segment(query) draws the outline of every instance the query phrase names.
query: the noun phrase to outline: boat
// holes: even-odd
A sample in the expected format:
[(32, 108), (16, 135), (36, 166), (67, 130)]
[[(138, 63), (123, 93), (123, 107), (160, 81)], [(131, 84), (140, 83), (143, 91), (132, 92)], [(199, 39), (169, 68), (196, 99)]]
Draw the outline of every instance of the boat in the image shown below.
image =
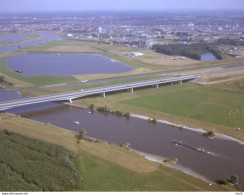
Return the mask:
[(117, 62), (115, 60), (111, 60), (111, 62)]
[(15, 72), (19, 73), (23, 73), (23, 71), (21, 70), (15, 70)]
[(183, 146), (187, 148), (188, 148), (201, 152), (205, 152), (205, 149), (203, 147), (199, 147), (191, 146), (181, 141), (173, 140), (171, 141), (176, 145)]
[(79, 124), (81, 124), (77, 121), (76, 121), (73, 123)]
[(204, 152), (206, 150), (202, 147), (192, 147), (196, 149), (194, 150), (196, 150), (200, 152)]
[(80, 81), (83, 83), (88, 82), (88, 80), (82, 80), (84, 81)]
[(89, 111), (88, 114), (91, 114), (93, 112)]

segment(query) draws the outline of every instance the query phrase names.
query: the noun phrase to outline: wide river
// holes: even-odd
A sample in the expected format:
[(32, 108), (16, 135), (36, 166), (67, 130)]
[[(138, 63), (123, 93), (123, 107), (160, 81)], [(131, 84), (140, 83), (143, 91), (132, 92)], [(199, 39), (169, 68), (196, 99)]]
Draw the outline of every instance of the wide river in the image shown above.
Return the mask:
[[(131, 117), (129, 120), (115, 116), (111, 114), (105, 115), (95, 111), (93, 114), (88, 114), (88, 109), (65, 105), (57, 103), (44, 103), (11, 109), (10, 112), (23, 116), (22, 117), (45, 123), (49, 122), (56, 126), (68, 129), (76, 132), (83, 128), (87, 129), (87, 136), (113, 143), (119, 145), (127, 142), (131, 144), (131, 148), (138, 151), (166, 158), (178, 158), (179, 160), (175, 167), (200, 175), (208, 180), (215, 181), (220, 178), (230, 178), (232, 174), (238, 174), (240, 185), (244, 186), (244, 146), (235, 141), (217, 138), (211, 140), (205, 137), (200, 133), (189, 130), (171, 126), (160, 123), (154, 125), (146, 120)], [(182, 146), (178, 146), (172, 143), (172, 140), (182, 141), (190, 146), (199, 147), (203, 147), (207, 152), (201, 152)]]
[[(50, 122), (54, 125), (74, 131), (78, 131), (82, 128), (87, 129), (87, 136), (113, 143), (118, 145), (129, 141), (131, 149), (165, 158), (178, 158), (179, 160), (175, 166), (176, 167), (192, 172), (212, 181), (215, 181), (220, 178), (229, 178), (233, 174), (237, 174), (242, 188), (244, 188), (244, 146), (235, 141), (222, 139), (218, 138), (211, 140), (205, 137), (200, 133), (189, 130), (171, 126), (160, 123), (154, 125), (148, 121), (131, 117), (129, 121), (124, 118), (119, 118), (111, 114), (106, 115), (96, 112), (92, 114), (88, 114), (88, 109), (83, 109), (78, 107), (65, 105), (57, 103), (43, 103), (11, 109), (9, 112), (15, 113), (27, 118), (45, 123)], [(2, 90), (0, 87), (0, 101), (4, 101), (8, 100), (22, 98), (17, 94), (15, 90)], [(199, 147), (204, 147), (207, 152), (199, 152), (190, 148), (182, 146), (178, 146), (172, 143), (173, 139), (181, 141), (190, 146)], [(58, 35), (51, 35), (51, 37), (46, 36), (46, 40), (52, 40)], [(31, 44), (37, 44), (37, 40)], [(5, 47), (5, 50), (10, 49)], [(14, 50), (19, 48), (12, 48)]]

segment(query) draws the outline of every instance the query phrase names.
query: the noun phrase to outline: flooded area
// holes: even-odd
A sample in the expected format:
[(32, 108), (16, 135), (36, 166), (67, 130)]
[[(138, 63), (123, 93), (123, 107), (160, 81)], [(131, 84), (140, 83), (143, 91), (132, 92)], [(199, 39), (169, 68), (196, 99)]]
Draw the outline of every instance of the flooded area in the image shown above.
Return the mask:
[(33, 33), (36, 34), (43, 36), (41, 38), (26, 42), (18, 44), (14, 44), (9, 46), (5, 46), (0, 48), (0, 53), (6, 52), (9, 51), (16, 51), (21, 48), (25, 48), (26, 47), (35, 45), (51, 41), (56, 39), (60, 36), (58, 34), (48, 33)]
[(29, 38), (27, 36), (19, 34), (15, 35), (8, 35), (1, 38), (0, 39), (0, 43), (9, 43), (23, 40)]
[[(21, 115), (22, 117), (45, 123), (47, 123), (74, 131), (78, 132), (81, 128), (85, 128), (87, 131), (87, 136), (91, 137), (118, 145), (129, 142), (131, 148), (141, 152), (166, 158), (178, 158), (179, 160), (175, 166), (185, 170), (190, 170), (212, 181), (216, 181), (220, 178), (230, 178), (232, 174), (237, 174), (239, 177), (239, 183), (244, 187), (244, 146), (235, 141), (216, 138), (211, 140), (203, 136), (203, 134), (189, 130), (171, 126), (165, 124), (159, 123), (155, 125), (145, 120), (131, 117), (128, 121), (125, 117), (118, 117), (111, 114), (105, 115), (95, 111), (93, 114), (88, 114), (89, 109), (84, 109), (73, 106), (64, 105), (57, 103), (42, 103), (44, 104), (39, 104), (11, 109), (10, 112)], [(202, 152), (192, 149), (198, 147), (203, 147), (206, 152)], [(183, 142), (183, 145), (173, 143), (173, 140), (177, 140)], [(189, 146), (191, 147), (184, 147), (184, 144)]]
[(201, 57), (201, 61), (215, 61), (218, 59), (211, 53), (204, 53), (206, 54), (202, 54)]
[(45, 75), (66, 76), (82, 74), (97, 74), (116, 73), (120, 73), (129, 71), (133, 70), (133, 68), (116, 61), (110, 59), (99, 55), (85, 54), (24, 54), (22, 55), (18, 55), (11, 58), (7, 60), (7, 66), (13, 71), (19, 70), (23, 71), (23, 74), (27, 76)]

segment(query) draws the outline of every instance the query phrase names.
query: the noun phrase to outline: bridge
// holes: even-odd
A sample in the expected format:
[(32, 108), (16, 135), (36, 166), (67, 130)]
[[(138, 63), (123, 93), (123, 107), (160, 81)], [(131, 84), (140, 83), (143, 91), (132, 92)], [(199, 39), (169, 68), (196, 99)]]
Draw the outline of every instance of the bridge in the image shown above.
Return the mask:
[(76, 91), (71, 92), (61, 93), (49, 95), (34, 97), (24, 98), (10, 101), (0, 102), (0, 111), (6, 110), (12, 108), (20, 106), (28, 105), (32, 104), (48, 102), (53, 101), (69, 101), (71, 104), (73, 99), (75, 99), (87, 96), (99, 94), (103, 97), (105, 97), (106, 93), (109, 92), (119, 91), (123, 90), (127, 90), (132, 93), (133, 93), (134, 88), (139, 88), (151, 86), (158, 88), (160, 84), (164, 84), (177, 83), (182, 84), (182, 82), (187, 81), (193, 80), (199, 77), (199, 75), (195, 75), (191, 74), (191, 75), (180, 76), (174, 77), (170, 77), (158, 79), (146, 80), (147, 81), (134, 82), (122, 84), (107, 86)]

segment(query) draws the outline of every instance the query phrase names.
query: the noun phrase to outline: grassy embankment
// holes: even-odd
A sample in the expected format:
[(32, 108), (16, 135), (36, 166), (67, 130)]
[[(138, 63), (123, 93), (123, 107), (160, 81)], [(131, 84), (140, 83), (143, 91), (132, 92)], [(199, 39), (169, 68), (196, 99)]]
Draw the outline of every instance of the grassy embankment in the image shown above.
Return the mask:
[[(244, 101), (243, 103), (244, 96), (243, 91), (236, 91), (232, 90), (230, 91), (214, 88), (208, 88), (193, 84), (182, 84), (184, 85), (165, 86), (158, 89), (153, 88), (135, 89), (133, 94), (129, 93), (121, 93), (107, 94), (105, 99), (97, 96), (75, 100), (75, 104), (78, 104), (88, 106), (93, 103), (97, 107), (106, 105), (113, 110), (119, 110), (123, 112), (127, 112), (144, 115), (159, 119), (165, 119), (178, 124), (186, 125), (197, 128), (199, 127), (216, 132), (223, 133), (244, 140)], [(236, 128), (241, 128), (241, 130), (237, 132)], [(244, 80), (239, 80), (239, 82)]]
[(113, 85), (131, 82), (135, 82), (140, 81), (153, 79), (162, 78), (169, 76), (170, 75), (153, 75), (149, 76), (145, 76), (132, 78), (128, 78), (104, 81), (97, 82), (91, 83), (80, 83), (79, 85), (54, 87), (47, 88), (43, 89), (29, 90), (20, 91), (21, 94), (25, 96), (29, 95), (34, 96), (38, 96), (52, 94), (64, 92), (73, 91), (77, 90), (93, 88), (100, 87), (104, 86)]
[(135, 153), (117, 146), (106, 145), (102, 143), (95, 143), (82, 140), (79, 145), (77, 144), (74, 132), (69, 131), (45, 124), (43, 124), (7, 114), (1, 114), (2, 120), (0, 120), (0, 124), (1, 128), (10, 129), (16, 132), (52, 143), (64, 146), (70, 150), (79, 153), (79, 157), (74, 162), (76, 167), (80, 172), (83, 178), (82, 186), (84, 191), (218, 191), (235, 190), (229, 186), (221, 186), (213, 184), (211, 186), (199, 179), (193, 177), (182, 172), (147, 160)]

